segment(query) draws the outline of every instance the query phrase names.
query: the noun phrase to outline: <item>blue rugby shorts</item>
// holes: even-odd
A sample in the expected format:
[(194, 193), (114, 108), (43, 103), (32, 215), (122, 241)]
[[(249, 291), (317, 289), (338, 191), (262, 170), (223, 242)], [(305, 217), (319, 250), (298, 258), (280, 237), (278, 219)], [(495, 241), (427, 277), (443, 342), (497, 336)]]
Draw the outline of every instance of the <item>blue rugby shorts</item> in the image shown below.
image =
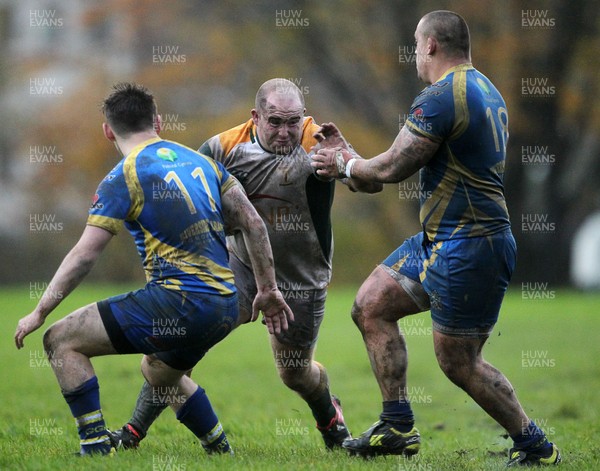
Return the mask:
[(516, 263), (516, 245), (510, 229), (488, 236), (458, 239), (435, 242), (424, 242), (423, 234), (420, 233), (408, 239), (381, 263), (415, 282), (420, 283), (429, 298), (433, 327), (437, 331), (449, 335), (482, 337), (490, 334), (498, 318), (500, 307)]
[(135, 353), (154, 354), (167, 365), (179, 370), (187, 370), (193, 367), (205, 354), (210, 348), (227, 336), (236, 324), (238, 317), (238, 299), (236, 293), (225, 296), (217, 294), (198, 293), (166, 289), (155, 283), (149, 283), (142, 289), (109, 298), (97, 303), (104, 326), (113, 345), (118, 353)]

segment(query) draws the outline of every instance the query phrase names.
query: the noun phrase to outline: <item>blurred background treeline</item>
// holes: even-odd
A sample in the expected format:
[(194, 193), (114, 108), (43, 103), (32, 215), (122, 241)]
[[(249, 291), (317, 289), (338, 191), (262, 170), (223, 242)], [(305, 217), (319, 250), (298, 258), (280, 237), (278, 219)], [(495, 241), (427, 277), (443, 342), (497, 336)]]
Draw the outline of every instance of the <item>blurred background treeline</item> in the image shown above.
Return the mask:
[[(514, 282), (542, 282), (557, 286), (572, 284), (573, 242), (583, 224), (600, 211), (600, 127), (599, 20), (597, 2), (466, 0), (455, 1), (369, 0), (226, 1), (90, 0), (0, 1), (0, 236), (1, 282), (47, 282), (84, 227), (87, 211), (98, 182), (120, 160), (113, 146), (102, 137), (100, 103), (115, 81), (139, 81), (154, 91), (165, 126), (162, 136), (196, 148), (212, 135), (248, 120), (258, 86), (270, 77), (290, 78), (305, 94), (307, 113), (320, 122), (335, 121), (362, 156), (370, 157), (388, 149), (404, 120), (414, 97), (424, 86), (415, 76), (413, 32), (421, 15), (436, 9), (450, 9), (463, 15), (471, 28), (473, 64), (496, 84), (507, 102), (510, 134), (505, 186), (520, 257)], [(372, 196), (353, 194), (338, 184), (334, 209), (335, 262), (334, 284), (357, 284), (405, 238), (419, 231), (417, 178), (399, 185), (388, 185), (382, 194)], [(91, 276), (97, 280), (124, 282), (144, 279), (131, 238), (125, 232), (114, 240)], [(586, 231), (589, 250), (583, 258), (591, 274), (600, 264), (600, 229)]]

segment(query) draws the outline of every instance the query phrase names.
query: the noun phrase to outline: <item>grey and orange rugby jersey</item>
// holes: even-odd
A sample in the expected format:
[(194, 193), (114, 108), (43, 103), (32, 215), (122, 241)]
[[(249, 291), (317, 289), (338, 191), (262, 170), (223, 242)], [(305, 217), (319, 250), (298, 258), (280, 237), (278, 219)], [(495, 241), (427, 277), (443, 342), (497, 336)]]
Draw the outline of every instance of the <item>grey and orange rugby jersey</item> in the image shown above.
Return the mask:
[[(330, 215), (334, 193), (335, 181), (322, 181), (315, 174), (310, 164), (310, 150), (317, 142), (313, 136), (320, 128), (311, 117), (304, 117), (301, 141), (293, 151), (286, 155), (278, 155), (264, 149), (258, 139), (255, 125), (251, 119), (242, 124), (208, 139), (200, 148), (199, 152), (221, 162), (229, 172), (239, 180), (252, 203), (262, 218), (267, 228), (273, 252), (278, 286), (284, 290), (324, 289), (330, 281), (333, 243)], [(228, 237), (229, 248), (246, 266), (252, 266), (241, 233)]]

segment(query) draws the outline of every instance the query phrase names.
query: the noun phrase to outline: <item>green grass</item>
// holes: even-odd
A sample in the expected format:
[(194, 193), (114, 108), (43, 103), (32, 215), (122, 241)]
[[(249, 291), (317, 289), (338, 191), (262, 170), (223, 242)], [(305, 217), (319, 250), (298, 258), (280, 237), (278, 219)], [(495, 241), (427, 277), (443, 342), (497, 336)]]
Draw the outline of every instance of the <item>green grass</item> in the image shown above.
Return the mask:
[[(433, 355), (429, 314), (413, 317), (404, 323), (409, 350), (409, 385), (414, 409), (423, 440), (420, 454), (409, 461), (396, 457), (381, 457), (368, 461), (347, 456), (343, 451), (326, 453), (307, 406), (281, 384), (277, 376), (264, 327), (259, 323), (242, 327), (209, 353), (194, 371), (194, 379), (205, 387), (236, 451), (236, 457), (206, 456), (189, 431), (175, 420), (173, 412), (165, 410), (138, 451), (123, 452), (112, 458), (90, 460), (70, 456), (79, 446), (74, 424), (49, 365), (44, 362), (41, 341), (43, 328), (26, 339), (25, 349), (17, 352), (12, 338), (17, 320), (32, 309), (36, 301), (30, 298), (29, 287), (0, 288), (0, 307), (6, 327), (0, 347), (1, 363), (0, 399), (0, 469), (53, 470), (103, 469), (154, 470), (238, 469), (249, 470), (369, 469), (420, 470), (503, 470), (510, 441), (503, 437), (503, 431), (441, 373)], [(600, 339), (598, 335), (600, 296), (559, 290), (552, 300), (523, 300), (515, 287), (504, 302), (501, 318), (485, 350), (485, 357), (508, 376), (526, 410), (561, 448), (564, 470), (600, 469)], [(380, 396), (359, 334), (348, 315), (356, 289), (337, 289), (330, 290), (327, 312), (315, 357), (328, 368), (333, 392), (342, 397), (347, 424), (356, 435), (375, 421), (380, 411)], [(108, 426), (116, 428), (129, 418), (141, 383), (138, 355), (93, 359), (101, 387), (102, 404)], [(51, 317), (49, 324), (78, 306), (124, 291), (127, 287), (85, 285), (71, 295)]]

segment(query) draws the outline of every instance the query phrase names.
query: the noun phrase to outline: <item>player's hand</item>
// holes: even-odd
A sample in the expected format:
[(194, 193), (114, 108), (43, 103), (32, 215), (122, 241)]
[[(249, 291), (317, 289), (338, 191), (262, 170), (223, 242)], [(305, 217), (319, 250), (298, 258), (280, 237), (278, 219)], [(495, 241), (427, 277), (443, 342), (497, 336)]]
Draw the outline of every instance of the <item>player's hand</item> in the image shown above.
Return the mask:
[(265, 291), (259, 291), (254, 299), (253, 306), (252, 321), (257, 320), (260, 311), (262, 311), (265, 323), (270, 334), (279, 334), (283, 330), (288, 330), (288, 321), (294, 321), (294, 314), (285, 301), (280, 291), (277, 288)]
[(21, 349), (24, 345), (23, 339), (32, 332), (36, 330), (44, 324), (45, 318), (37, 311), (33, 311), (33, 312), (19, 320), (14, 336), (15, 342), (17, 349)]
[(330, 148), (328, 149), (337, 148), (349, 149), (349, 146), (346, 140), (343, 136), (340, 131), (334, 123), (324, 123), (318, 131), (312, 136), (319, 142), (310, 149), (316, 153), (319, 149)]
[(342, 178), (346, 178), (346, 166), (348, 161), (355, 157), (351, 153), (344, 149), (340, 148), (336, 148), (332, 149), (321, 149), (310, 158), (312, 159), (311, 166), (316, 169), (317, 175), (328, 178), (334, 178), (338, 179)]

